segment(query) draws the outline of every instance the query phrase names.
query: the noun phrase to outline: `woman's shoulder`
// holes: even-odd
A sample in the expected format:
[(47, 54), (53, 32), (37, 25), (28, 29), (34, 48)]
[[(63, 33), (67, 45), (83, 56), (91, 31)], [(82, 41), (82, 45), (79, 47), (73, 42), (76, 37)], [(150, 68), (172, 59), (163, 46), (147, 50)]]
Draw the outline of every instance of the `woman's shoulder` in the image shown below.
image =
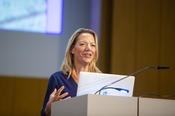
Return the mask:
[(63, 71), (58, 71), (52, 74), (53, 76), (62, 75), (64, 74)]
[(67, 78), (67, 76), (62, 72), (64, 71), (58, 71), (54, 73), (53, 73), (50, 78), (60, 79), (61, 78)]

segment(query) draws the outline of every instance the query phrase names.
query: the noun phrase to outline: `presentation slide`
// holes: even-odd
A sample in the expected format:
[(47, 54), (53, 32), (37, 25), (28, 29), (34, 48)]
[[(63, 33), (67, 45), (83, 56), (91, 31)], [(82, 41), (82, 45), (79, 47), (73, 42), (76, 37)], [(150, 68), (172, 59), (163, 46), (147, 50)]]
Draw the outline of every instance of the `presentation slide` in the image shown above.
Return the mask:
[(35, 32), (44, 33), (55, 34), (59, 34), (62, 32), (63, 14), (63, 0), (18, 0), (1, 0), (0, 3), (0, 15), (1, 13), (0, 20), (0, 29), (3, 30), (9, 30), (24, 31)]

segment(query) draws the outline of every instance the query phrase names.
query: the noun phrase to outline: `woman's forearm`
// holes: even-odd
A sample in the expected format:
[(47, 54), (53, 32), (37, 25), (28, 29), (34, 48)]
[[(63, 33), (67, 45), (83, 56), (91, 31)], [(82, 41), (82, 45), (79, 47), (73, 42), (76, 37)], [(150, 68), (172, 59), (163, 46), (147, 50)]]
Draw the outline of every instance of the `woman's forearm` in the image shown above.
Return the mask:
[(45, 115), (47, 116), (51, 116), (51, 102), (48, 102), (45, 109)]

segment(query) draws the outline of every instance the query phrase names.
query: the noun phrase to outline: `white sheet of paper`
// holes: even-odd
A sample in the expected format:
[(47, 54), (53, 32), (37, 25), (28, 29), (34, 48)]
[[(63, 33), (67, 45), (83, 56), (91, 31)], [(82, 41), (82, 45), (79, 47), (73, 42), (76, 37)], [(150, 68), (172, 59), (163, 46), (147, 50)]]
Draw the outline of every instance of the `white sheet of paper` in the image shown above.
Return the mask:
[[(77, 96), (79, 96), (87, 94), (93, 94), (104, 86), (109, 84), (126, 76), (126, 75), (107, 74), (101, 73), (96, 73), (84, 72), (80, 72), (79, 79), (78, 89), (77, 92)], [(129, 90), (129, 93), (123, 92), (124, 91), (119, 91), (114, 89), (110, 89), (102, 90), (100, 94), (102, 95), (106, 95), (121, 96), (131, 96), (133, 95), (133, 91), (134, 83), (135, 79), (134, 76), (131, 76), (127, 78), (116, 83), (111, 85), (110, 87), (119, 88)]]

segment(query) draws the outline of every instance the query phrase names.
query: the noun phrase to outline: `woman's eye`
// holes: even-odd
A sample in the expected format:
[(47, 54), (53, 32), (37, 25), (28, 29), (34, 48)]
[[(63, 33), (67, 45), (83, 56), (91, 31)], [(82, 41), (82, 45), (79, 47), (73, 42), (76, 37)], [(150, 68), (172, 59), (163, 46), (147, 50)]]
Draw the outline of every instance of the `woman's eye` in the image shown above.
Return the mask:
[(86, 45), (84, 43), (80, 43), (80, 46)]
[(95, 47), (95, 44), (90, 45), (94, 47)]

